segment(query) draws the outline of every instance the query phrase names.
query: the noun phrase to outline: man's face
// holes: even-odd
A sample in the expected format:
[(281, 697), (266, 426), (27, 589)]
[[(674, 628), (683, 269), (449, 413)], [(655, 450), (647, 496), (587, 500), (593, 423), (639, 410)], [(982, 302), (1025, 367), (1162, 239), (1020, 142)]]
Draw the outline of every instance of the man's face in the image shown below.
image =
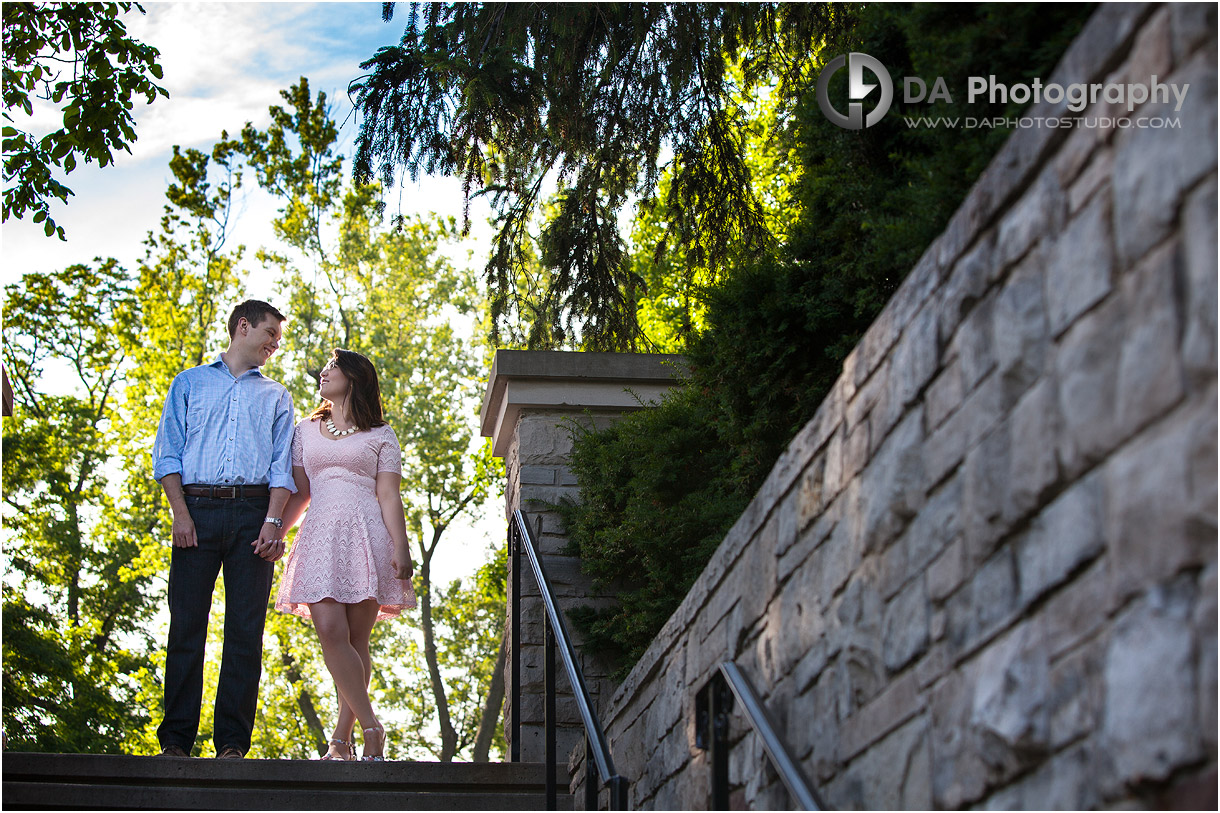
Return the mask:
[(256, 325), (252, 325), (245, 319), (240, 319), (233, 341), (243, 356), (256, 366), (262, 367), (278, 348), (282, 333), (282, 325), (272, 316), (265, 314)]

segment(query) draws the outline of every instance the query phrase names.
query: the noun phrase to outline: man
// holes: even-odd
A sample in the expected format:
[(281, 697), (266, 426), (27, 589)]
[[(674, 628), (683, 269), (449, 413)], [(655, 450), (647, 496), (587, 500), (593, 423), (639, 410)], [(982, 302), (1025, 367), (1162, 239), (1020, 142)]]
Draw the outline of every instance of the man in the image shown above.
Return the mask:
[(164, 718), (157, 732), (163, 755), (189, 757), (198, 729), (203, 683), (204, 650), (211, 598), (218, 572), (223, 569), (226, 595), (223, 654), (214, 712), (214, 742), (218, 758), (242, 758), (249, 749), (261, 674), (262, 635), (275, 561), (284, 554), (281, 514), (294, 487), (290, 457), (294, 415), (291, 397), (282, 385), (262, 375), (260, 369), (279, 346), (285, 316), (266, 302), (250, 299), (234, 308), (227, 324), (231, 343), (213, 362), (180, 372), (170, 386), (153, 449), (154, 477), (161, 483), (173, 511), (172, 554), (169, 578), (170, 624), (164, 682)]

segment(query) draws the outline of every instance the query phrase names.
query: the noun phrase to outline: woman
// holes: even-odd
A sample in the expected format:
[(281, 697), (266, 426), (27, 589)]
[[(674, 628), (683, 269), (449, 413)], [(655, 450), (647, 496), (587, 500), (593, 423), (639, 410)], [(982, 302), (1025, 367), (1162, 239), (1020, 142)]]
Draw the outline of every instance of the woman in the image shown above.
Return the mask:
[(401, 476), (400, 446), (392, 429), (384, 422), (375, 367), (365, 356), (336, 348), (320, 375), (321, 405), (295, 428), (292, 446), (293, 474), (297, 490), (285, 510), (284, 525), (291, 528), (308, 505), (309, 510), (289, 554), (275, 605), (277, 609), (312, 619), (339, 698), (339, 715), (325, 759), (355, 760), (353, 726), (358, 720), (363, 732), (363, 761), (383, 761), (386, 735), (370, 703), (367, 691), (371, 674), (369, 641), (374, 622), (417, 606), (410, 579), (413, 572), (399, 487)]

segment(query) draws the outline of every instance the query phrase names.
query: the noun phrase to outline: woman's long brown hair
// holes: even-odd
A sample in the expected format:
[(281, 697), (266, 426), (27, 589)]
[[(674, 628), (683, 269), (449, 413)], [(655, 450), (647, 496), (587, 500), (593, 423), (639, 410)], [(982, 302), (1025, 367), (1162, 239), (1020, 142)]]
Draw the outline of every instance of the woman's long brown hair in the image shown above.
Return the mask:
[[(350, 389), (349, 411), (354, 425), (361, 430), (380, 426), (385, 424), (382, 407), (377, 373), (371, 361), (360, 353), (335, 347), (332, 351), (332, 359), (337, 367), (349, 381)], [(333, 405), (330, 400), (324, 399), (309, 417), (311, 420), (331, 418)]]

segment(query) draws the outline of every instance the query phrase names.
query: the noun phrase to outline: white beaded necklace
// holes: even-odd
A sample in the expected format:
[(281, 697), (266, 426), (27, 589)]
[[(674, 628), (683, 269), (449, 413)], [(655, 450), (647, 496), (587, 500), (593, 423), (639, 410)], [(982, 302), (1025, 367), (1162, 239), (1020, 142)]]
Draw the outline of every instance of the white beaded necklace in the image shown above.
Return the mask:
[(328, 430), (333, 436), (340, 437), (355, 433), (359, 429), (355, 426), (349, 427), (348, 429), (342, 430), (337, 429), (331, 417), (327, 417), (325, 423)]

